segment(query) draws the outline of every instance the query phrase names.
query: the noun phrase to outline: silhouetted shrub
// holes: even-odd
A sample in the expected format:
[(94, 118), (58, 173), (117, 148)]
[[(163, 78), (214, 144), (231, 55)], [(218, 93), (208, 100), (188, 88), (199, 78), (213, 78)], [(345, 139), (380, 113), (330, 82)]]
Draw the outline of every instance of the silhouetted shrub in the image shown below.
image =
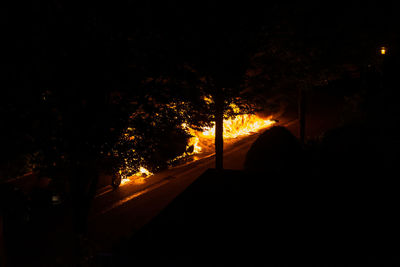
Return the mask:
[(245, 170), (251, 171), (271, 173), (271, 175), (277, 174), (280, 175), (284, 175), (298, 173), (303, 167), (305, 153), (299, 141), (289, 130), (281, 126), (275, 126), (261, 134), (253, 144), (247, 153), (244, 166)]

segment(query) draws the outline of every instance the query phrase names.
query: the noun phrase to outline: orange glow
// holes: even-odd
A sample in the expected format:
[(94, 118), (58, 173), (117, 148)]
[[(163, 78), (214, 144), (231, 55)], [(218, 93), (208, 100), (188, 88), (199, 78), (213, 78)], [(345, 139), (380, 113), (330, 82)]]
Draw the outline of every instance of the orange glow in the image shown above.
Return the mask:
[(385, 47), (381, 47), (380, 52), (383, 56), (384, 55), (386, 54), (386, 48)]
[[(234, 143), (237, 138), (243, 137), (260, 131), (273, 125), (275, 122), (272, 117), (264, 118), (254, 114), (243, 114), (224, 120), (223, 125), (223, 132), (224, 142)], [(190, 158), (190, 160), (198, 160), (214, 152), (215, 126), (202, 128), (202, 130), (196, 130), (192, 128), (184, 122), (181, 126), (186, 132), (192, 136), (188, 141), (186, 148), (186, 152), (170, 161), (167, 163), (171, 164), (179, 160), (192, 155), (197, 155)], [(121, 186), (129, 183), (140, 184), (146, 183), (148, 177), (152, 176), (153, 174), (141, 165), (138, 172), (131, 176), (127, 177), (122, 177)], [(240, 113), (239, 108), (231, 103), (231, 107), (235, 113)], [(120, 171), (120, 174), (125, 173), (133, 173), (128, 170), (135, 170), (133, 166), (131, 167), (127, 167), (128, 171)], [(210, 102), (213, 100), (209, 97), (204, 100)], [(130, 136), (128, 140), (134, 140), (135, 136)], [(171, 108), (177, 108), (171, 104)]]
[[(146, 178), (147, 178), (153, 175), (153, 173), (152, 173), (145, 168), (141, 166), (139, 167), (139, 171), (134, 174), (134, 175), (127, 177), (122, 178), (121, 182), (121, 186), (126, 184), (132, 182), (136, 184), (143, 184), (146, 182)], [(121, 174), (121, 171), (120, 172)]]
[[(253, 114), (243, 114), (230, 119), (224, 120), (223, 126), (224, 130), (223, 135), (225, 140), (234, 139), (240, 137), (249, 135), (271, 126), (276, 122), (270, 118), (265, 119)], [(215, 134), (215, 126), (211, 127), (207, 127), (203, 128), (203, 131), (197, 131), (189, 127), (185, 123), (181, 126), (189, 133), (193, 136), (189, 141), (188, 148), (193, 145), (193, 151), (189, 153), (179, 156), (174, 160), (182, 158), (187, 155), (197, 154), (201, 152), (207, 152), (213, 151), (214, 142)]]
[(122, 186), (132, 181), (127, 177), (121, 179), (121, 183), (120, 186)]
[(186, 130), (187, 132), (193, 136), (189, 140), (186, 149), (189, 149), (192, 145), (193, 147), (193, 152), (189, 153), (192, 154), (196, 154), (200, 152), (201, 152), (202, 148), (198, 145), (199, 143), (199, 141), (198, 132), (193, 129), (189, 127), (188, 127), (186, 123), (182, 123), (182, 128)]
[[(236, 138), (242, 136), (248, 135), (252, 133), (257, 132), (262, 129), (270, 126), (276, 122), (269, 119), (265, 120), (261, 118), (256, 115), (250, 114), (245, 114), (243, 115), (239, 115), (232, 119), (224, 120), (223, 126), (224, 130), (223, 134), (224, 138)], [(215, 125), (211, 128), (207, 128), (200, 134), (205, 138), (213, 138), (215, 135)]]
[(152, 173), (145, 168), (141, 166), (139, 169), (139, 171), (133, 175), (136, 176), (147, 177), (153, 175), (153, 173)]

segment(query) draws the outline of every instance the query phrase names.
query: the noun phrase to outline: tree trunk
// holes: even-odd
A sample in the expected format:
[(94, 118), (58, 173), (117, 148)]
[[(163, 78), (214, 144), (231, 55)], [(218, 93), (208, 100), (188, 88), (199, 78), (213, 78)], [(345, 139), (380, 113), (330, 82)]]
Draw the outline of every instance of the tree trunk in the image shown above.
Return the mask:
[(223, 123), (224, 103), (224, 99), (223, 95), (222, 88), (217, 88), (217, 91), (215, 97), (215, 103), (216, 107), (215, 114), (215, 142), (216, 164), (216, 169), (220, 169), (219, 170), (223, 169)]
[(306, 124), (306, 116), (305, 118), (306, 108), (305, 90), (304, 88), (300, 88), (299, 91), (298, 107), (299, 125), (299, 134), (301, 143), (304, 144), (305, 140)]

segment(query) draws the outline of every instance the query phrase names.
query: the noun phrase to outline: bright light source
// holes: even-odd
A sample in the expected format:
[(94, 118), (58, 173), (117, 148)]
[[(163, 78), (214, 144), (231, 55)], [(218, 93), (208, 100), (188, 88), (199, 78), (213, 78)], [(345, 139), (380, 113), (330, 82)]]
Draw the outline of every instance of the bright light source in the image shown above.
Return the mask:
[(385, 55), (387, 51), (388, 50), (384, 47), (381, 47), (380, 51), (381, 55)]

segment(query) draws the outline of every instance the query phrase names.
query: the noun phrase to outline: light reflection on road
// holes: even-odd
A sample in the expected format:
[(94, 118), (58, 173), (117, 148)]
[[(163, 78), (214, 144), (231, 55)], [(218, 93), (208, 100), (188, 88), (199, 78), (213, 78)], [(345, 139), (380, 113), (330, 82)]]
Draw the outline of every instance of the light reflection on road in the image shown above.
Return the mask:
[(113, 209), (118, 207), (133, 199), (138, 197), (151, 191), (159, 187), (160, 187), (169, 182), (169, 180), (163, 180), (146, 188), (129, 196), (122, 199), (114, 203), (108, 207), (104, 209), (98, 214), (96, 215), (101, 215), (106, 213)]

